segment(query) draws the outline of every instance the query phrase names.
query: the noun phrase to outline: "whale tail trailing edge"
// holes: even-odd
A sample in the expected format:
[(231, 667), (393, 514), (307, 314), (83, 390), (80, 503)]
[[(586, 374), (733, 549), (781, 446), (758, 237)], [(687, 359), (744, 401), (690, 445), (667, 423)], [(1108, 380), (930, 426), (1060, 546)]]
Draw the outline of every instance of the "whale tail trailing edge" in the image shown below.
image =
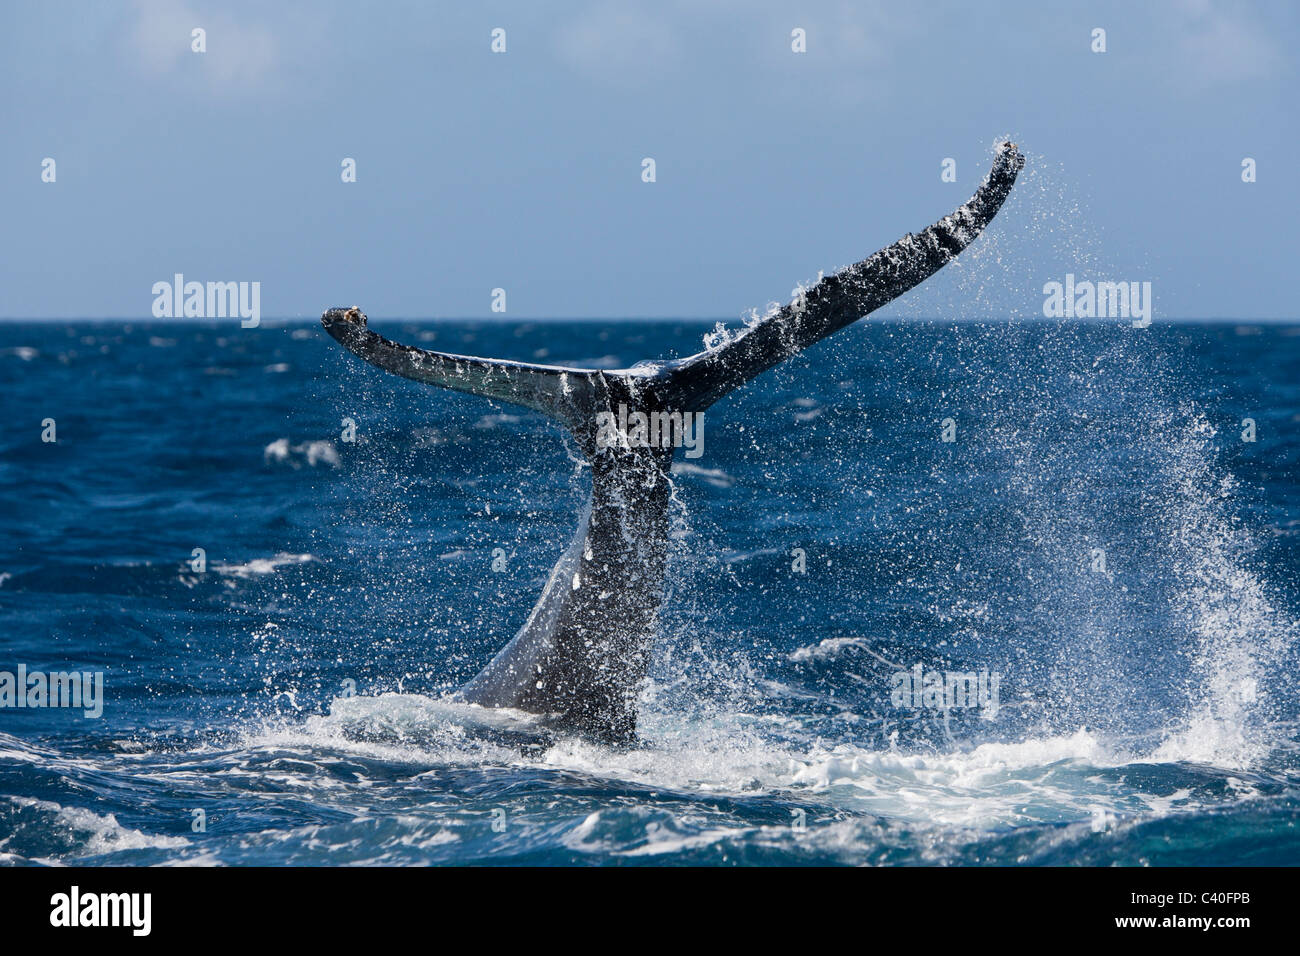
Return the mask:
[(714, 347), (685, 358), (619, 371), (555, 367), (428, 351), (396, 343), (369, 330), (360, 309), (329, 309), (321, 318), (329, 334), (368, 363), (415, 381), (513, 403), (548, 415), (567, 425), (592, 465), (592, 496), (573, 542), (558, 562), (534, 610), (516, 636), (461, 693), (464, 699), (487, 706), (511, 707), (549, 716), (562, 728), (621, 743), (635, 739), (637, 690), (644, 676), (663, 583), (668, 531), (668, 481), (673, 449), (601, 444), (597, 428), (600, 416), (621, 405), (653, 413), (700, 411), (765, 371), (910, 290), (956, 257), (981, 233), (1002, 206), (1025, 160), (1012, 143), (999, 145), (993, 167), (970, 201), (938, 222), (821, 281), (791, 303)]

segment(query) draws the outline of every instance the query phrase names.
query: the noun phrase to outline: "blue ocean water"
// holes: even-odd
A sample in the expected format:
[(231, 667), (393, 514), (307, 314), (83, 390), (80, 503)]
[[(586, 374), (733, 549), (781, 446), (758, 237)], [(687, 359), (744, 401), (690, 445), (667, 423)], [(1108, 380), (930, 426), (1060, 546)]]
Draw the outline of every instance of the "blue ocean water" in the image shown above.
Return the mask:
[[(1292, 864), (1300, 862), (1296, 570), (1300, 562), (1300, 325), (881, 321), (866, 320), (753, 382), (707, 412), (703, 457), (677, 460), (668, 594), (636, 748), (612, 749), (446, 701), (520, 626), (575, 526), (588, 475), (560, 427), (533, 413), (399, 380), (348, 357), (314, 324), (5, 324), (1, 353), (0, 670), (103, 672), (103, 716), (70, 709), (0, 708), (0, 860), (10, 863)], [(557, 364), (624, 368), (642, 358), (698, 351), (708, 322), (383, 322), (376, 330), (421, 347)], [(995, 707), (898, 696), (915, 670), (997, 678)]]

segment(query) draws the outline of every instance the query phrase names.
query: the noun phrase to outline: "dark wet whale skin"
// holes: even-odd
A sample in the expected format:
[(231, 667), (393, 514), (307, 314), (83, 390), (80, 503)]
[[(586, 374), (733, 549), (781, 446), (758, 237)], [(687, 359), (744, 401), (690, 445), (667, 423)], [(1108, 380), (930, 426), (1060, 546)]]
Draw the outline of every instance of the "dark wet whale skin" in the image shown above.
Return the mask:
[(521, 630), (459, 694), (467, 702), (543, 714), (554, 727), (614, 743), (632, 743), (636, 734), (636, 699), (645, 674), (663, 592), (668, 537), (670, 448), (597, 446), (598, 416), (602, 411), (617, 415), (620, 404), (641, 412), (699, 412), (757, 375), (905, 293), (952, 260), (978, 236), (1000, 209), (1025, 161), (1013, 143), (999, 145), (993, 167), (971, 200), (946, 218), (821, 281), (799, 299), (712, 349), (686, 358), (615, 371), (550, 367), (433, 352), (395, 343), (369, 330), (360, 309), (330, 309), (321, 316), (325, 330), (345, 347), (380, 368), (417, 381), (507, 401), (548, 414), (566, 425), (592, 467), (592, 493), (574, 538), (553, 569), (540, 598)]

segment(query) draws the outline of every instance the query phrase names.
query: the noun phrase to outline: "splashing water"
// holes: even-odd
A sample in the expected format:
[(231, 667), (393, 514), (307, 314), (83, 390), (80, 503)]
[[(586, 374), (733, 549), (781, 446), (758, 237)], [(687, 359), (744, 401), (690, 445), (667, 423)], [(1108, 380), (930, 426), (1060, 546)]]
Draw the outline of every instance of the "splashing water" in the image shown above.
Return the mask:
[[(130, 380), (149, 330), (113, 342), (95, 387), (123, 399), (96, 403), (55, 327), (24, 327), (18, 339), (37, 353), (6, 383), (21, 415), (45, 409), (51, 393), (104, 416), (59, 462), (8, 447), (1, 476), (30, 506), (0, 521), (9, 660), (105, 670), (105, 717), (89, 722), (56, 710), (8, 712), (0, 743), (0, 837), (7, 862), (750, 862), (946, 863), (1281, 862), (1296, 860), (1295, 603), (1281, 570), (1297, 566), (1295, 449), (1268, 410), (1300, 343), (1285, 327), (1239, 336), (1232, 326), (874, 323), (853, 329), (709, 410), (708, 460), (673, 472), (672, 565), (638, 747), (621, 750), (554, 736), (526, 715), (484, 712), (443, 699), (513, 635), (572, 530), (588, 481), (552, 425), (533, 415), (497, 416), (479, 400), (404, 388), (327, 360), (327, 344), (280, 334), (257, 339), (203, 417), (150, 418)], [(896, 675), (912, 669), (1000, 674), (999, 710), (895, 703)], [(588, 354), (590, 326), (558, 324), (521, 336), (494, 326), (470, 328), (485, 353)], [(286, 469), (262, 451), (285, 434), (329, 436), (344, 413), (358, 420), (357, 442), (337, 442), (337, 467)], [(694, 348), (699, 324), (624, 325), (601, 346), (622, 360)], [(179, 375), (222, 354), (209, 331), (188, 328), (167, 351)], [(276, 361), (323, 370), (317, 380), (263, 374)], [(199, 541), (216, 572), (198, 573), (180, 562)], [(1243, 408), (1260, 420), (1261, 442), (1238, 440)], [(158, 430), (123, 443), (144, 417)], [(195, 808), (208, 811), (206, 832), (193, 831)], [(261, 425), (239, 401), (268, 411)]]

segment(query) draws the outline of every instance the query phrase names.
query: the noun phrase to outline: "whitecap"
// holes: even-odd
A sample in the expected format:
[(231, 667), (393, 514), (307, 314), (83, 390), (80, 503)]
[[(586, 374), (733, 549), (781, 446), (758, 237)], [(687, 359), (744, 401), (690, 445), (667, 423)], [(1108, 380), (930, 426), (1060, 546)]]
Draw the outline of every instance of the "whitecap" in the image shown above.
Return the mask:
[(847, 649), (852, 648), (867, 649), (870, 643), (866, 638), (850, 637), (824, 639), (815, 645), (802, 646), (789, 655), (790, 661), (801, 662), (819, 660), (829, 660), (837, 658)]
[(686, 461), (674, 461), (671, 467), (671, 473), (675, 475), (689, 475), (699, 477), (716, 487), (725, 488), (730, 487), (735, 484), (735, 480), (731, 475), (720, 469), (709, 469)]
[(264, 447), (264, 462), (269, 463), (286, 464), (296, 469), (305, 464), (310, 468), (322, 463), (337, 468), (341, 461), (336, 447), (332, 441), (320, 440), (291, 444), (287, 438), (279, 438)]
[(212, 569), (224, 575), (245, 579), (258, 575), (264, 575), (273, 573), (282, 567), (304, 564), (320, 560), (310, 553), (296, 554), (280, 552), (270, 558), (254, 559), (242, 564), (214, 564)]

